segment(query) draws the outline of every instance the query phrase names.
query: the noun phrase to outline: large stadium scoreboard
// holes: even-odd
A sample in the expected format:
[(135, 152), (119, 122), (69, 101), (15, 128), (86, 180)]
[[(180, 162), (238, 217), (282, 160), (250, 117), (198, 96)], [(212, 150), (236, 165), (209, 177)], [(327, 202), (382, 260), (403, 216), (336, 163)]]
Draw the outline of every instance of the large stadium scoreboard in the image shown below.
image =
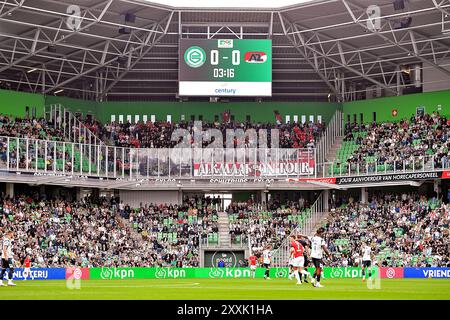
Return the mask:
[(272, 95), (272, 41), (267, 39), (244, 40), (236, 39), (180, 39), (179, 72), (179, 96), (253, 96), (260, 97)]

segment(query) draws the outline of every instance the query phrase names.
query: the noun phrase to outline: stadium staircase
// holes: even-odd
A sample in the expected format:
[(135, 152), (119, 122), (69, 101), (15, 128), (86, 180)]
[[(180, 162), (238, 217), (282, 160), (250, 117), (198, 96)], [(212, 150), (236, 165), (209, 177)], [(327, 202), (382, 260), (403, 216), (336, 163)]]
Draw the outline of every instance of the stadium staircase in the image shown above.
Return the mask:
[(230, 247), (231, 245), (230, 233), (229, 222), (228, 214), (225, 212), (218, 212), (218, 219), (219, 239), (219, 245), (222, 247)]
[(316, 160), (318, 164), (330, 161), (330, 157), (335, 156), (336, 152), (333, 153), (333, 149), (338, 150), (344, 136), (343, 112), (341, 110), (337, 110), (333, 116), (327, 124), (326, 128), (316, 146)]
[[(291, 234), (295, 235), (299, 234), (309, 236), (314, 236), (315, 230), (325, 222), (328, 216), (328, 212), (325, 209), (325, 198), (322, 192), (317, 199), (313, 204), (309, 213), (298, 225), (292, 232)], [(284, 239), (279, 247), (275, 249), (273, 256), (273, 267), (286, 267), (288, 263), (289, 257), (290, 248), (289, 235)]]
[[(52, 124), (54, 128), (63, 130), (63, 137), (58, 137), (66, 142), (71, 142), (76, 144), (81, 143), (88, 143), (95, 146), (98, 145), (102, 146), (106, 144), (90, 130), (70, 111), (59, 104), (54, 105), (45, 106), (45, 120)], [(96, 159), (95, 149), (90, 151), (82, 145), (75, 145), (73, 151), (67, 144), (66, 151), (71, 158), (74, 153), (74, 172), (80, 172), (93, 174), (97, 174), (97, 169), (98, 159)], [(38, 159), (38, 169), (44, 166), (43, 161), (45, 159)], [(63, 166), (62, 159), (58, 162), (57, 160), (56, 167), (58, 168)], [(59, 145), (58, 151), (62, 152), (64, 148)], [(76, 133), (75, 135), (73, 128), (77, 128)]]
[(334, 162), (336, 159), (338, 150), (340, 150), (342, 146), (344, 137), (340, 136), (339, 136), (337, 137), (336, 137), (334, 142), (328, 152), (327, 151), (325, 158), (327, 163), (328, 162)]

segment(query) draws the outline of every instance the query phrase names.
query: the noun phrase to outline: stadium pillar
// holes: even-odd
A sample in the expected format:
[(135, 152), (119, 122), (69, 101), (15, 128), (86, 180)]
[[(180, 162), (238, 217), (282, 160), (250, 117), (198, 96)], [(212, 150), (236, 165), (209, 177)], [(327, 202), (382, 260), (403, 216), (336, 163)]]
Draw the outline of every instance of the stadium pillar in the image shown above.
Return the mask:
[(14, 184), (12, 183), (6, 183), (6, 195), (12, 198), (13, 196), (14, 198)]
[(441, 180), (434, 180), (433, 187), (434, 192), (436, 193), (436, 197), (439, 198), (441, 194)]
[(76, 200), (79, 201), (81, 200), (81, 188), (76, 188)]
[(183, 194), (181, 190), (178, 190), (178, 203), (180, 206), (183, 202)]
[(325, 189), (323, 192), (323, 204), (324, 212), (329, 212), (329, 197), (330, 193), (328, 189)]
[(261, 204), (262, 206), (264, 202), (265, 205), (267, 202), (267, 195), (266, 197), (267, 192), (265, 190), (261, 190), (260, 193)]
[(45, 195), (48, 197), (48, 195), (46, 195), (46, 189), (45, 185), (40, 185), (39, 188), (39, 194), (41, 197)]
[(366, 188), (361, 188), (361, 202), (365, 204), (366, 202), (367, 204), (368, 198), (368, 193)]

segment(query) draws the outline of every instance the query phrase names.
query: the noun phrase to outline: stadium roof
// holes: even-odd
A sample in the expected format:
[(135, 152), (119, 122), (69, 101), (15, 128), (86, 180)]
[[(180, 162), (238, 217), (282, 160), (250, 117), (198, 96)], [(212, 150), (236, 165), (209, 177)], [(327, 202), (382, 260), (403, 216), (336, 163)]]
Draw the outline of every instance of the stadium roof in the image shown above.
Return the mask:
[[(18, 90), (64, 95), (83, 99), (115, 100), (175, 99), (178, 89), (178, 42), (180, 38), (235, 38), (252, 39), (270, 38), (273, 42), (273, 99), (327, 100), (329, 95), (340, 100), (354, 99), (369, 86), (376, 86), (392, 96), (408, 84), (407, 74), (399, 71), (402, 65), (419, 63), (425, 68), (432, 68), (450, 76), (443, 62), (449, 56), (450, 32), (444, 32), (450, 25), (443, 23), (450, 12), (450, 0), (408, 0), (403, 10), (394, 10), (393, 0), (374, 1), (360, 0), (317, 0), (279, 8), (180, 8), (143, 0), (77, 0), (82, 21), (77, 32), (71, 29), (72, 0), (0, 0), (0, 86)], [(379, 29), (371, 26), (369, 4), (378, 5), (381, 15)], [(136, 16), (135, 23), (125, 22), (125, 13), (132, 13)], [(119, 33), (119, 28), (130, 28), (131, 34)]]
[(245, 0), (247, 1), (237, 0), (218, 1), (216, 0), (193, 0), (189, 1), (185, 0), (144, 0), (154, 3), (170, 6), (173, 8), (253, 8), (251, 9), (260, 8), (279, 8), (291, 6), (313, 1), (315, 0), (278, 0), (275, 2), (272, 0)]

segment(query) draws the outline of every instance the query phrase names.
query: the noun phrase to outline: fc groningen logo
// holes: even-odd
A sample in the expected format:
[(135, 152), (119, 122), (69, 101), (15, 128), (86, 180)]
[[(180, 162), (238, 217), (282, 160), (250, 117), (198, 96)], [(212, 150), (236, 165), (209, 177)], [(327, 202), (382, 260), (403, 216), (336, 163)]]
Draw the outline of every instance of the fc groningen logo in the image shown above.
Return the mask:
[(205, 63), (206, 59), (206, 55), (205, 51), (201, 48), (197, 46), (193, 46), (189, 48), (185, 51), (184, 57), (185, 61), (189, 66), (193, 68), (197, 68), (201, 66)]

